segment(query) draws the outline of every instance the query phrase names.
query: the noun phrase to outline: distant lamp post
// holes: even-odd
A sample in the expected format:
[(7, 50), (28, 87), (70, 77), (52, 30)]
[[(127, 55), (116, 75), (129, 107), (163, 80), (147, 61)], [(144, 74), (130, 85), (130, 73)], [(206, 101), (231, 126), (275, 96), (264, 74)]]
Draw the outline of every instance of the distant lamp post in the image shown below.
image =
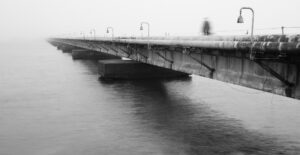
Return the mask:
[(252, 60), (254, 59), (253, 55), (252, 51), (253, 53), (253, 46), (254, 40), (253, 36), (254, 28), (254, 10), (252, 8), (248, 7), (242, 7), (240, 10), (240, 14), (237, 20), (237, 23), (244, 23), (244, 21), (242, 15), (242, 10), (246, 9), (251, 11), (252, 13), (252, 20), (251, 35), (251, 42), (250, 55), (250, 59)]
[(91, 29), (90, 32), (91, 36), (95, 37), (94, 38), (95, 41), (96, 37), (96, 30), (95, 29)]
[(282, 26), (281, 28), (282, 32), (282, 35), (284, 35), (284, 28), (286, 27)]
[(114, 36), (114, 31), (113, 27), (107, 27), (106, 33), (110, 33), (109, 29), (110, 31), (111, 29), (112, 39)]
[(85, 40), (85, 34), (86, 33), (82, 32), (79, 34), (82, 35), (84, 40)]
[(150, 24), (147, 22), (141, 22), (140, 27), (141, 32), (143, 29), (143, 24), (146, 24), (148, 27), (148, 39), (150, 36)]

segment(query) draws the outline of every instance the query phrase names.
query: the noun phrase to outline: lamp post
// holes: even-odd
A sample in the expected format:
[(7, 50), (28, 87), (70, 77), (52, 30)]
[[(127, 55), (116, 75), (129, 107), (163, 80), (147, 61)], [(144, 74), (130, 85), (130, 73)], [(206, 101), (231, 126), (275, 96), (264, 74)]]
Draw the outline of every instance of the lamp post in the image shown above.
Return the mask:
[(286, 27), (282, 26), (281, 28), (282, 32), (282, 35), (284, 35), (284, 28)]
[(253, 60), (254, 59), (253, 55), (252, 51), (253, 53), (253, 44), (254, 40), (253, 36), (254, 30), (254, 10), (252, 8), (248, 7), (242, 7), (240, 10), (240, 14), (238, 18), (237, 23), (244, 23), (244, 21), (242, 15), (242, 10), (246, 10), (246, 9), (251, 11), (252, 13), (252, 20), (251, 35), (251, 41), (250, 56), (250, 60)]
[(85, 40), (85, 34), (86, 33), (82, 32), (79, 34), (82, 35), (84, 40)]
[(91, 36), (93, 33), (94, 39), (95, 41), (96, 39), (96, 30), (95, 29), (91, 29), (90, 32)]
[(141, 32), (143, 29), (143, 24), (146, 24), (148, 27), (148, 46), (147, 46), (149, 50), (150, 48), (150, 42), (149, 44), (150, 40), (149, 41), (150, 37), (150, 24), (147, 22), (141, 22), (140, 27)]
[(150, 24), (147, 22), (141, 22), (140, 26), (140, 30), (143, 30), (143, 24), (146, 24), (148, 27), (148, 39), (150, 36)]
[(112, 39), (114, 36), (114, 31), (113, 27), (107, 27), (106, 33), (107, 33), (111, 32), (108, 30), (111, 29)]

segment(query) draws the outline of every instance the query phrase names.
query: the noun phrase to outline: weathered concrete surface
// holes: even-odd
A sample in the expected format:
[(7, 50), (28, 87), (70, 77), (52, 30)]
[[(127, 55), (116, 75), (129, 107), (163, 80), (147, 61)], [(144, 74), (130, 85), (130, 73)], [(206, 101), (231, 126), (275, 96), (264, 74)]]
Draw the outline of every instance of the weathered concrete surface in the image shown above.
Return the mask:
[(79, 38), (65, 39), (68, 40), (76, 40), (84, 42), (84, 41), (89, 42), (95, 42), (99, 41), (109, 43), (114, 43), (118, 44), (120, 43), (127, 44), (146, 45), (146, 44), (158, 46), (174, 46), (189, 47), (210, 49), (231, 50), (248, 50), (252, 47), (255, 51), (274, 52), (283, 51), (292, 52), (296, 52), (300, 50), (300, 35), (270, 35), (254, 36), (254, 41), (255, 42), (251, 43), (251, 39), (249, 35), (243, 36), (212, 36), (190, 37), (130, 37), (125, 37), (105, 38), (97, 38), (97, 41), (93, 38), (84, 38), (86, 39)]
[(77, 50), (72, 50), (72, 58), (74, 59), (78, 59), (95, 60), (112, 59), (122, 59), (119, 57), (115, 56), (102, 53), (95, 51), (88, 50), (84, 49), (75, 49)]
[[(203, 37), (195, 39), (165, 38), (123, 38), (105, 39), (101, 38), (97, 40), (67, 39), (51, 39), (54, 41), (68, 45), (75, 46), (100, 52), (127, 58), (137, 61), (177, 71), (184, 72), (188, 74), (194, 74), (222, 81), (245, 86), (282, 95), (288, 96), (300, 99), (299, 69), (300, 63), (300, 35), (292, 36), (256, 36), (254, 44), (251, 44), (249, 37), (225, 37), (221, 38), (215, 37)], [(255, 54), (255, 60), (250, 60), (249, 58), (251, 46)]]
[(100, 78), (121, 79), (137, 79), (168, 78), (179, 77), (188, 76), (188, 74), (182, 72), (174, 71), (167, 69), (150, 65), (148, 64), (138, 62), (130, 60), (112, 59), (114, 60), (100, 60), (99, 63), (99, 70)]

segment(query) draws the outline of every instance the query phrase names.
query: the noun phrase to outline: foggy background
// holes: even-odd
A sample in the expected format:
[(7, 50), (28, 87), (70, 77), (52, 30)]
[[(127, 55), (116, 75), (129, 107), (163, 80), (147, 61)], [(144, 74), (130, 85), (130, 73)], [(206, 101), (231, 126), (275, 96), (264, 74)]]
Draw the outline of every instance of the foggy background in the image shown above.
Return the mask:
[[(201, 35), (200, 30), (203, 20), (207, 17), (212, 26), (212, 32), (216, 35), (244, 35), (251, 24), (251, 11), (243, 10), (244, 24), (236, 24), (240, 8), (246, 6), (252, 7), (255, 12), (255, 29), (274, 28), (266, 31), (255, 30), (255, 34), (281, 34), (281, 26), (291, 27), (300, 26), (299, 0), (274, 1), (269, 0), (107, 0), (0, 0), (0, 155), (100, 155), (104, 154), (124, 155), (159, 154), (171, 155), (182, 154), (190, 155), (207, 154), (213, 155), (226, 154), (258, 154), (265, 155), (300, 154), (300, 101), (286, 97), (194, 75), (188, 78), (167, 80), (154, 79), (148, 80), (99, 80), (98, 65), (97, 61), (89, 61), (73, 60), (71, 53), (63, 53), (44, 39), (56, 35), (65, 36), (78, 36), (83, 31), (87, 36), (91, 29), (95, 29), (97, 36), (112, 36), (106, 33), (106, 27), (114, 27), (114, 36), (141, 36), (141, 33), (147, 34), (147, 27), (142, 33), (139, 29), (141, 21), (150, 22), (150, 36), (164, 36), (166, 32), (173, 36), (192, 36)], [(240, 60), (230, 57), (217, 59), (221, 62), (213, 64), (230, 68)], [(288, 80), (295, 77), (299, 69), (292, 62), (285, 62), (288, 72), (297, 69)], [(207, 56), (186, 57), (181, 59), (194, 61), (184, 66), (192, 66)], [(245, 58), (241, 62), (248, 68), (255, 68), (248, 73), (262, 72)], [(277, 63), (267, 62), (281, 73), (285, 71), (280, 59)], [(287, 29), (285, 33), (300, 34), (300, 29)], [(163, 60), (168, 64), (168, 53), (164, 52), (159, 62)], [(274, 79), (265, 74), (263, 86)], [(222, 74), (239, 75), (223, 69)], [(285, 54), (284, 50), (278, 54)], [(142, 54), (136, 58), (144, 57)]]
[[(274, 0), (201, 0), (102, 0), (6, 0), (0, 0), (0, 17), (1, 21), (0, 32), (1, 36), (0, 41), (9, 41), (14, 40), (43, 38), (50, 37), (54, 35), (69, 35), (78, 36), (81, 31), (88, 35), (91, 29), (96, 29), (97, 36), (104, 36), (106, 27), (110, 26), (114, 27), (114, 31), (115, 36), (140, 36), (142, 32), (139, 29), (140, 21), (149, 21), (151, 30), (150, 36), (164, 36), (166, 32), (173, 36), (199, 35), (201, 24), (206, 16), (212, 24), (212, 32), (216, 34), (225, 35), (235, 34), (240, 35), (245, 34), (245, 29), (250, 29), (251, 13), (249, 10), (243, 10), (243, 16), (246, 23), (237, 25), (236, 21), (239, 14), (239, 9), (244, 6), (248, 6), (253, 8), (255, 12), (255, 28), (269, 28), (285, 26), (300, 26), (299, 0), (274, 1)], [(281, 33), (280, 29), (273, 30), (255, 31), (255, 34)], [(300, 29), (287, 29), (286, 33), (299, 33)], [(243, 30), (241, 31), (234, 31), (224, 32), (224, 30)]]

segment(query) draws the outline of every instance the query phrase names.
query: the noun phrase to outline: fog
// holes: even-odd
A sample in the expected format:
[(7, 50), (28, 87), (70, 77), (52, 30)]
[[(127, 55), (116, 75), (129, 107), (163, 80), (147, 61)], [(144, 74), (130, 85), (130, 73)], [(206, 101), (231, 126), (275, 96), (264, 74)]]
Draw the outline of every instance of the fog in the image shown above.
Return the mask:
[[(88, 34), (91, 29), (96, 29), (97, 36), (105, 36), (105, 30), (107, 26), (114, 26), (115, 36), (140, 36), (142, 32), (138, 29), (141, 21), (146, 21), (150, 23), (151, 31), (151, 36), (162, 36), (166, 33), (177, 36), (190, 35), (199, 35), (201, 24), (204, 18), (207, 16), (212, 25), (214, 34), (226, 35), (233, 34), (245, 34), (245, 31), (250, 28), (251, 14), (247, 9), (243, 13), (245, 24), (239, 24), (236, 23), (240, 7), (247, 6), (252, 7), (255, 11), (255, 28), (269, 28), (285, 26), (300, 26), (300, 15), (298, 11), (300, 4), (300, 0), (273, 1), (275, 0), (205, 0), (124, 0), (28, 0), (0, 0), (0, 13), (1, 25), (0, 27), (1, 41), (8, 40), (22, 39), (43, 38), (58, 35), (78, 36), (82, 32)], [(281, 29), (260, 31), (257, 30), (255, 34), (270, 33), (281, 33)], [(287, 33), (300, 33), (300, 29), (286, 29)], [(223, 30), (240, 30), (244, 31), (232, 31), (223, 33)]]

